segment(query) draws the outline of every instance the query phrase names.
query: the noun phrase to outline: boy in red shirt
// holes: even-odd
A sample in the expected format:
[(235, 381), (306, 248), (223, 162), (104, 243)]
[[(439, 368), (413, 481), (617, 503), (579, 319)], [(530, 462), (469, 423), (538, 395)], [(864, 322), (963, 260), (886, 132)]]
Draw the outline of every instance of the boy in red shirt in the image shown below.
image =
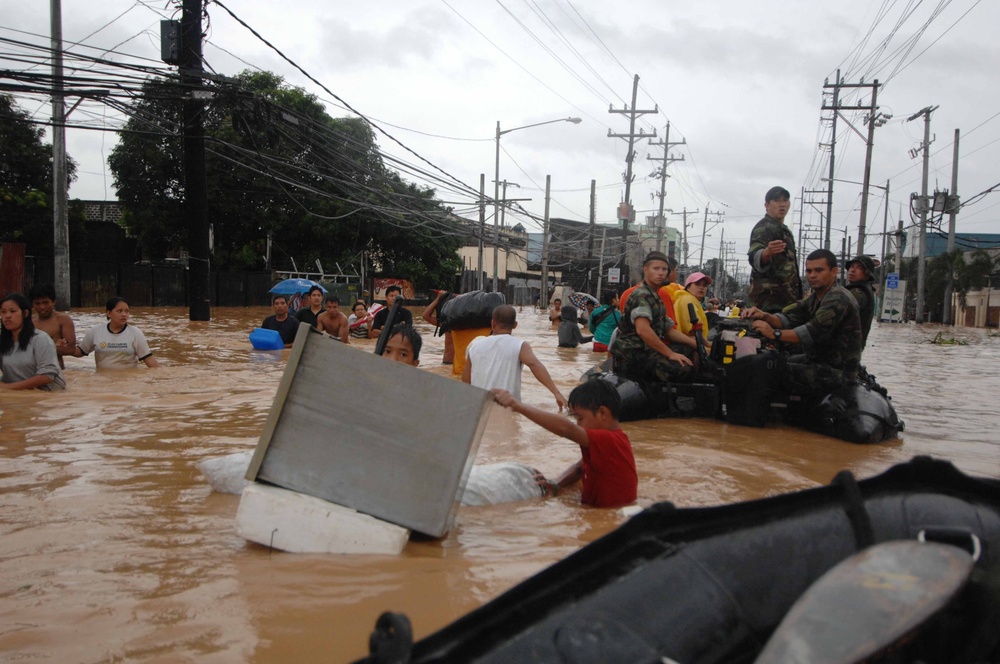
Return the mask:
[(569, 410), (576, 420), (576, 424), (559, 414), (546, 411), (521, 403), (505, 390), (493, 389), (497, 403), (525, 416), (549, 431), (580, 445), (582, 460), (574, 464), (553, 481), (539, 475), (537, 479), (545, 495), (557, 496), (560, 489), (570, 486), (582, 478), (581, 503), (597, 507), (618, 507), (636, 501), (638, 480), (633, 452), (627, 435), (621, 430), (618, 418), (621, 406), (621, 399), (615, 387), (605, 380), (592, 379), (576, 387), (569, 395)]

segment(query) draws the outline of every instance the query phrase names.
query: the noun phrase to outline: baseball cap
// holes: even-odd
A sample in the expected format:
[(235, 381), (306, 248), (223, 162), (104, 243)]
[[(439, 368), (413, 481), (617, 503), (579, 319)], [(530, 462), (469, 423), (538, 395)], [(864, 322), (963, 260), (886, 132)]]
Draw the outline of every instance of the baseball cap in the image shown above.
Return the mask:
[(708, 285), (711, 285), (713, 282), (712, 278), (705, 274), (701, 272), (695, 272), (688, 276), (685, 281), (685, 288), (689, 286), (702, 280), (707, 280)]

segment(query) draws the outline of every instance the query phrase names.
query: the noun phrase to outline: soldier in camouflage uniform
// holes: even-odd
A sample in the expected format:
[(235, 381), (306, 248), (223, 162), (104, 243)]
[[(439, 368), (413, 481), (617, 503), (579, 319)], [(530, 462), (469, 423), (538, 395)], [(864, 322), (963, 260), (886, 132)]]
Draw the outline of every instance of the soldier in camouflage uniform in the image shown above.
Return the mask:
[(846, 287), (854, 296), (857, 301), (861, 320), (863, 341), (863, 348), (866, 347), (868, 337), (875, 311), (875, 297), (872, 283), (874, 279), (874, 273), (877, 263), (870, 257), (863, 255), (858, 255), (846, 264), (848, 283)]
[(751, 283), (749, 293), (750, 304), (767, 313), (778, 313), (786, 306), (801, 299), (803, 295), (794, 240), (791, 232), (783, 222), (790, 206), (790, 193), (782, 187), (773, 187), (765, 195), (765, 216), (755, 226), (751, 235), (748, 256), (751, 267)]
[[(617, 375), (634, 380), (676, 381), (685, 379), (693, 373), (692, 351), (688, 345), (688, 337), (675, 328), (658, 293), (670, 273), (667, 256), (660, 252), (652, 251), (646, 257), (643, 264), (643, 282), (629, 295), (619, 327), (619, 335), (610, 349)], [(673, 343), (668, 346), (664, 339)]]
[(802, 395), (824, 394), (855, 380), (858, 374), (862, 348), (861, 322), (856, 299), (847, 289), (836, 283), (838, 271), (836, 258), (830, 250), (821, 249), (811, 253), (807, 258), (806, 275), (812, 291), (809, 296), (787, 307), (779, 314), (771, 314), (756, 308), (749, 309), (743, 316), (754, 319), (753, 328), (768, 338), (783, 343), (798, 343), (806, 355), (790, 357), (776, 387), (791, 394)]

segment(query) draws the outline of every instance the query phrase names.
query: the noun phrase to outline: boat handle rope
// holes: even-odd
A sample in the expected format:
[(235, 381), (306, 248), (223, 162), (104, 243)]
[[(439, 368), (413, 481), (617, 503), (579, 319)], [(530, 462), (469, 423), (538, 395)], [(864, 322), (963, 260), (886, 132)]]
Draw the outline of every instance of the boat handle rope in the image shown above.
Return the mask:
[(982, 548), (980, 538), (974, 533), (952, 528), (926, 528), (919, 531), (916, 538), (920, 542), (933, 542), (953, 545), (966, 551), (971, 555), (973, 562), (977, 562), (981, 555)]

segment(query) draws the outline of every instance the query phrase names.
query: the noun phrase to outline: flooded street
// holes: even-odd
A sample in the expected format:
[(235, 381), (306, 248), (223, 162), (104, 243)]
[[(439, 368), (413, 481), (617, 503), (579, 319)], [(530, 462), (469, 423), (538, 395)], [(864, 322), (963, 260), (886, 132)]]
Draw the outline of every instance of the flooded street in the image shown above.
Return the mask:
[[(267, 309), (215, 309), (211, 323), (189, 323), (186, 309), (132, 309), (132, 322), (146, 334), (162, 368), (97, 374), (92, 358), (67, 358), (66, 393), (0, 392), (0, 661), (105, 662), (343, 662), (366, 656), (368, 636), (378, 615), (386, 609), (408, 613), (419, 639), (621, 524), (619, 512), (580, 507), (578, 487), (553, 499), (460, 509), (455, 528), (441, 541), (411, 541), (400, 557), (304, 555), (275, 552), (243, 541), (234, 530), (239, 496), (214, 493), (194, 464), (206, 458), (255, 448), (289, 353), (252, 351), (246, 334), (271, 312)], [(750, 429), (697, 418), (625, 423), (636, 453), (641, 504), (669, 500), (684, 508), (745, 500), (828, 483), (841, 468), (867, 477), (919, 454), (945, 458), (972, 475), (1000, 476), (999, 395), (1000, 338), (980, 329), (874, 324), (863, 361), (889, 393), (907, 428), (898, 441), (863, 447), (791, 428)], [(477, 455), (480, 464), (517, 459), (553, 477), (580, 456), (574, 445), (503, 411), (495, 414)], [(585, 370), (603, 358), (585, 349), (560, 349), (545, 314), (521, 310), (516, 335), (527, 339), (566, 396)], [(442, 343), (422, 321), (421, 369), (448, 376), (451, 368), (440, 365)], [(552, 396), (525, 371), (523, 392), (526, 402), (553, 410)], [(382, 399), (372, 394), (370, 412), (341, 412), (331, 392), (331, 409), (340, 419), (382, 417)], [(79, 337), (105, 319), (102, 311), (72, 311)], [(945, 346), (926, 343), (939, 332), (969, 343)], [(356, 347), (371, 353), (375, 341), (362, 340)], [(438, 422), (443, 437), (448, 435), (448, 422)], [(339, 377), (348, 389), (351, 375)]]

